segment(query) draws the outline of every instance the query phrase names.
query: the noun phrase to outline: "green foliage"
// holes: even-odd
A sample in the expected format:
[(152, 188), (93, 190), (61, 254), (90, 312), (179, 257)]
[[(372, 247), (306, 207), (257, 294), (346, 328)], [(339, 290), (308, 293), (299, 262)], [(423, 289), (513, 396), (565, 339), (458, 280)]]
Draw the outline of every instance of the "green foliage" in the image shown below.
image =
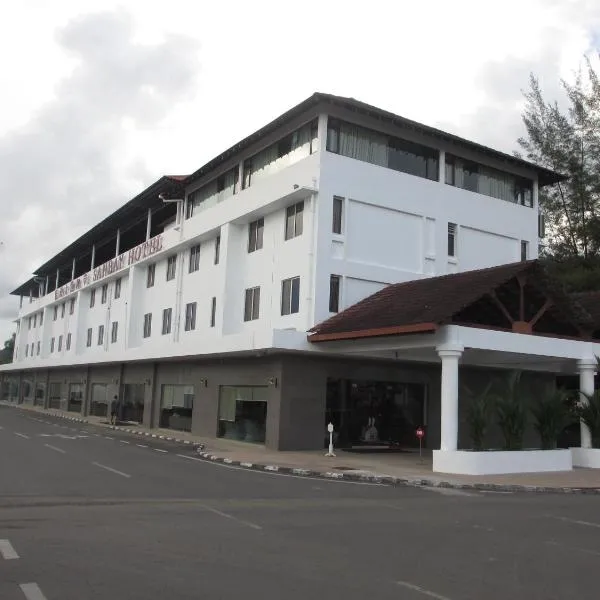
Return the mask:
[(574, 421), (575, 416), (570, 403), (569, 393), (561, 389), (556, 389), (552, 393), (539, 397), (531, 408), (531, 411), (534, 418), (534, 425), (541, 438), (541, 446), (543, 450), (556, 449), (558, 437), (563, 430)]
[(4, 348), (0, 350), (0, 364), (12, 363), (13, 359), (14, 349), (16, 334), (13, 334), (10, 339), (4, 342)]
[(551, 186), (540, 188), (539, 201), (548, 226), (548, 243), (543, 253), (559, 260), (580, 257), (586, 259), (600, 255), (600, 77), (587, 57), (585, 68), (577, 75), (573, 83), (561, 81), (567, 103), (567, 109), (563, 110), (556, 101), (548, 102), (544, 99), (538, 79), (532, 75), (529, 90), (524, 93), (526, 105), (523, 115), (527, 136), (518, 141), (527, 159), (568, 176), (567, 180)]
[(595, 448), (600, 448), (600, 390), (596, 390), (592, 395), (583, 394), (586, 400), (579, 403), (577, 411), (580, 418), (590, 430), (592, 441), (592, 446)]
[(527, 390), (523, 384), (521, 371), (511, 371), (509, 375), (499, 380), (498, 386), (499, 391), (495, 398), (495, 403), (497, 422), (502, 432), (505, 441), (504, 450), (521, 450), (523, 445), (523, 438), (527, 420), (528, 398)]
[(485, 444), (484, 442), (490, 420), (493, 403), (491, 394), (492, 382), (489, 382), (486, 386), (480, 393), (476, 393), (466, 386), (463, 386), (464, 395), (468, 398), (467, 412), (466, 416), (469, 429), (469, 433), (473, 446), (473, 450), (480, 451), (485, 449)]

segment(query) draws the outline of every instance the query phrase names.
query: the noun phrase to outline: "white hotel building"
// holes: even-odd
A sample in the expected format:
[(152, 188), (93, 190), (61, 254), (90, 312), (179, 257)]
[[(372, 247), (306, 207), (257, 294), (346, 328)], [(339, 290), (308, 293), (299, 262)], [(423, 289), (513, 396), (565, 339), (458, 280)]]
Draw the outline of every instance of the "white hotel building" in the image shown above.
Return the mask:
[(368, 444), (415, 445), (414, 428), (425, 426), (427, 447), (451, 451), (468, 443), (458, 396), (458, 373), (474, 385), (489, 376), (489, 369), (522, 367), (543, 382), (553, 382), (557, 374), (580, 374), (589, 389), (594, 355), (594, 323), (588, 312), (547, 280), (538, 263), (538, 189), (561, 180), (561, 176), (527, 162), (347, 98), (317, 93), (187, 176), (164, 176), (38, 268), (32, 278), (12, 292), (21, 296), (14, 362), (0, 368), (2, 399), (103, 416), (117, 395), (121, 419), (142, 422), (145, 426), (184, 429), (205, 437), (222, 436), (284, 450), (323, 448), (326, 422), (335, 422), (338, 445), (352, 447)]

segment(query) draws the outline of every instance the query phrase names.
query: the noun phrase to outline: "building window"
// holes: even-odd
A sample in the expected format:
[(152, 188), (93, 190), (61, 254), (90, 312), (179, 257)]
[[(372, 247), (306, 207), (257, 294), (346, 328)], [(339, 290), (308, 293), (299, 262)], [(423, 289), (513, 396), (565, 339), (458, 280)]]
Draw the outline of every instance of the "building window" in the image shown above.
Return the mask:
[(52, 337), (51, 340), (50, 352), (52, 353), (54, 352), (55, 342), (55, 337)]
[(336, 119), (330, 118), (328, 121), (327, 150), (334, 153), (409, 174), (437, 181), (438, 175), (439, 151), (429, 147), (384, 134)]
[(31, 357), (35, 356), (34, 355), (34, 344), (32, 341), (31, 346)]
[(108, 284), (104, 284), (101, 288), (101, 304), (105, 304), (107, 301), (108, 288)]
[(70, 315), (72, 315), (74, 314), (75, 306), (75, 298), (74, 298), (70, 300), (70, 307), (69, 311)]
[(210, 326), (211, 327), (215, 327), (216, 317), (216, 297), (212, 297), (211, 304)]
[(58, 316), (58, 307), (56, 304), (53, 308), (53, 320), (56, 321)]
[(145, 338), (147, 338), (151, 336), (152, 317), (152, 313), (147, 313), (144, 315), (143, 336)]
[(217, 236), (215, 240), (215, 246), (214, 263), (215, 265), (219, 264), (220, 256), (220, 249), (221, 237)]
[(161, 387), (161, 397), (159, 423), (159, 427), (187, 431), (191, 431), (194, 396), (194, 387), (190, 385), (172, 384), (168, 384)]
[(111, 327), (111, 343), (116, 343), (118, 338), (118, 321), (113, 321)]
[(61, 319), (64, 319), (66, 311), (66, 304), (64, 301), (61, 305)]
[(196, 321), (196, 307), (198, 303), (195, 302), (186, 304), (185, 321), (185, 328), (184, 326), (185, 331), (190, 331), (195, 329)]
[(100, 325), (98, 329), (98, 342), (97, 340), (98, 345), (102, 345), (103, 344), (104, 336), (104, 325)]
[(521, 261), (527, 261), (529, 258), (529, 245), (528, 241), (521, 241), (520, 247), (521, 253)]
[(237, 193), (239, 176), (239, 168), (236, 166), (214, 180), (189, 194), (187, 199), (186, 212), (186, 218), (191, 218), (194, 214), (212, 207)]
[(285, 315), (294, 314), (299, 312), (299, 301), (300, 281), (300, 277), (296, 277), (288, 279), (282, 281), (281, 311), (281, 315)]
[(121, 291), (121, 278), (117, 278), (115, 282), (114, 298), (117, 299), (120, 297)]
[(40, 327), (41, 327), (43, 323), (43, 318), (44, 314), (42, 311), (40, 314)]
[(29, 345), (26, 345), (25, 350), (25, 357), (28, 357), (29, 353)]
[(339, 312), (340, 293), (341, 283), (341, 276), (337, 275), (331, 275), (330, 278), (329, 306), (329, 312), (335, 313)]
[(86, 347), (91, 347), (92, 343), (92, 337), (93, 333), (92, 328), (88, 328), (87, 331)]
[(268, 386), (247, 386), (241, 387), (221, 386), (219, 396), (219, 414), (218, 437), (261, 444), (265, 442), (267, 411)]
[(253, 287), (255, 288), (246, 289), (245, 296), (244, 321), (248, 321), (257, 320), (259, 317), (260, 295), (260, 287)]
[(38, 355), (40, 354), (41, 344), (39, 340), (37, 343), (36, 351), (36, 355)]
[(264, 220), (265, 219), (261, 218), (249, 224), (249, 231), (248, 252), (250, 253), (263, 248), (263, 242)]
[(201, 246), (199, 244), (190, 248), (189, 265), (189, 273), (191, 273), (199, 270), (200, 260), (200, 250)]
[(95, 303), (95, 298), (96, 290), (95, 288), (91, 290), (90, 295), (90, 308), (94, 307)]
[(317, 119), (301, 127), (245, 161), (243, 168), (243, 189), (248, 188), (253, 184), (310, 155), (318, 149), (317, 137), (318, 133)]
[(36, 313), (33, 317), (33, 327), (35, 328), (37, 325), (37, 315)]
[(171, 334), (171, 329), (172, 309), (168, 308), (163, 310), (162, 317), (162, 335)]
[(66, 351), (69, 351), (71, 347), (71, 343), (72, 337), (71, 333), (69, 333), (67, 334), (66, 343)]
[(177, 255), (175, 255), (168, 257), (167, 262), (166, 280), (169, 281), (175, 278), (176, 271), (176, 267)]
[(302, 201), (286, 209), (285, 241), (301, 235), (303, 232), (303, 224), (304, 202)]
[(457, 250), (457, 225), (453, 223), (448, 223), (448, 257), (455, 257)]
[(62, 348), (63, 335), (60, 335), (58, 339), (58, 344), (57, 351), (60, 352), (61, 352)]
[(342, 234), (343, 228), (343, 212), (344, 198), (335, 196), (333, 198), (333, 217), (332, 232), (335, 234)]
[(153, 287), (154, 286), (155, 278), (155, 272), (156, 264), (154, 263), (147, 266), (147, 288)]
[(524, 178), (451, 155), (446, 153), (445, 166), (445, 180), (446, 184), (492, 197), (529, 207), (533, 207), (533, 184), (532, 180)]

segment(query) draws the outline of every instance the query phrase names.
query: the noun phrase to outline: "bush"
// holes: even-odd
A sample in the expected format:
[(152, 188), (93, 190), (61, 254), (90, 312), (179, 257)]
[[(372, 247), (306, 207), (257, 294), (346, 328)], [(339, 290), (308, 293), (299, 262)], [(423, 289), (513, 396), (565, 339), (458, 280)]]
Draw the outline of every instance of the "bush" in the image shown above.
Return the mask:
[(586, 400), (579, 403), (577, 411), (578, 415), (588, 428), (591, 434), (593, 448), (600, 448), (600, 390), (596, 390), (592, 395), (583, 394)]
[(558, 389), (547, 395), (542, 396), (535, 404), (531, 410), (534, 420), (534, 425), (540, 436), (542, 449), (546, 450), (551, 449), (556, 449), (558, 437), (563, 430), (574, 421), (575, 417), (569, 402), (569, 394), (564, 390)]
[(477, 451), (485, 450), (485, 446), (484, 442), (490, 419), (491, 411), (493, 404), (491, 395), (492, 383), (491, 381), (481, 393), (477, 394), (467, 387), (463, 385), (463, 390), (468, 399), (467, 412), (466, 417), (469, 428), (469, 435), (473, 445), (473, 449)]
[(495, 398), (497, 421), (504, 437), (505, 444), (504, 450), (521, 450), (523, 445), (523, 439), (526, 423), (528, 400), (527, 393), (521, 381), (522, 372), (518, 371), (512, 371), (508, 376), (500, 380), (500, 392)]

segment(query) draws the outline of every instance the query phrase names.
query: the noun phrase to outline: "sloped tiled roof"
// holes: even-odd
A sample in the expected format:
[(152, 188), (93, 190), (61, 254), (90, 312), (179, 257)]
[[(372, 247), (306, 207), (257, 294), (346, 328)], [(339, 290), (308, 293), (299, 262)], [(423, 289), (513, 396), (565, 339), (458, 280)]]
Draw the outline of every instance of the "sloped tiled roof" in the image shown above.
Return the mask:
[(537, 285), (552, 297), (554, 305), (558, 307), (570, 322), (591, 329), (591, 319), (589, 314), (562, 290), (561, 286), (549, 278), (539, 261), (526, 261), (488, 268), (428, 278), (390, 285), (314, 327), (309, 336), (310, 341), (324, 341), (328, 339), (354, 338), (381, 335), (433, 331), (440, 325), (451, 322), (452, 318), (466, 308), (510, 280), (520, 275), (527, 275), (528, 279), (534, 278)]

